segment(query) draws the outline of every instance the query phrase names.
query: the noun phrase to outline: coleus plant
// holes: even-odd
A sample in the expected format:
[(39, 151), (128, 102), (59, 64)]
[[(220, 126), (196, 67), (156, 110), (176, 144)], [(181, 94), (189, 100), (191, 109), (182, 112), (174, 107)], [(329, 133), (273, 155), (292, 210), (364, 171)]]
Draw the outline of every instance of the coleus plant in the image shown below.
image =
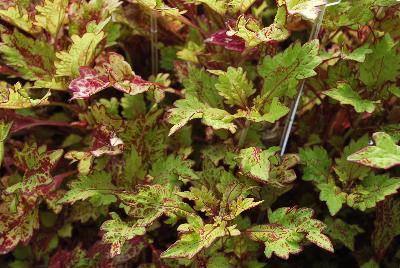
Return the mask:
[[(395, 0), (343, 1), (326, 9), (318, 39), (307, 41), (312, 26), (328, 0), (179, 0), (175, 1), (113, 0), (1, 0), (0, 5), (0, 164), (1, 170), (0, 239), (1, 267), (260, 267), (314, 266), (396, 267), (400, 265), (399, 235), (400, 229), (399, 169), (400, 161), (400, 47), (400, 3)], [(279, 140), (291, 103), (303, 81), (305, 85), (287, 155), (280, 156)], [(151, 46), (159, 51), (159, 61), (151, 62), (150, 50)], [(153, 64), (160, 66), (161, 73), (150, 73)], [(158, 37), (154, 39), (154, 17), (158, 23)]]

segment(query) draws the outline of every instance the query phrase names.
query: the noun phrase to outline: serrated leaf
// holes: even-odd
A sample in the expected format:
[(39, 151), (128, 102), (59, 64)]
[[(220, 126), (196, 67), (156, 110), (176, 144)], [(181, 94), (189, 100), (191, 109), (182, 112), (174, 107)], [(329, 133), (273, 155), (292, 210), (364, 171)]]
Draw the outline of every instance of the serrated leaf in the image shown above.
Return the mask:
[(376, 109), (375, 104), (381, 101), (374, 101), (362, 99), (358, 93), (353, 90), (349, 84), (343, 83), (338, 83), (336, 88), (328, 90), (330, 91), (325, 91), (324, 94), (338, 101), (342, 104), (348, 104), (354, 107), (355, 111), (359, 113), (366, 112), (371, 113)]
[(216, 215), (219, 204), (219, 202), (217, 198), (212, 191), (211, 191), (204, 186), (200, 187), (202, 188), (192, 187), (191, 186), (190, 191), (187, 191), (178, 193), (178, 195), (184, 198), (194, 201), (195, 204), (194, 209), (204, 212), (209, 216)]
[(51, 183), (53, 179), (51, 172), (56, 166), (57, 163), (63, 154), (63, 150), (61, 149), (51, 151), (47, 151), (47, 146), (43, 145), (39, 147), (35, 144), (27, 144), (20, 150), (14, 152), (14, 160), (20, 168), (24, 171), (24, 175), (22, 181), (11, 186), (6, 189), (7, 193), (12, 193), (21, 190), (24, 195), (31, 195), (37, 193), (47, 194), (46, 192), (42, 193), (41, 188)]
[(191, 259), (201, 250), (210, 247), (213, 242), (217, 239), (221, 237), (228, 236), (236, 236), (240, 234), (239, 230), (237, 230), (235, 225), (229, 226), (224, 222), (217, 224), (204, 224), (203, 220), (197, 216), (188, 218), (188, 223), (182, 224), (178, 227), (178, 231), (181, 233), (179, 240), (172, 245), (165, 251), (161, 255), (162, 258), (186, 258)]
[(2, 121), (0, 121), (0, 167), (1, 167), (3, 160), (5, 149), (4, 144), (9, 134), (9, 132), (12, 126), (12, 121), (11, 123)]
[(145, 114), (146, 110), (146, 103), (145, 103), (143, 95), (130, 95), (126, 94), (122, 98), (121, 97), (120, 104), (122, 108), (122, 115), (127, 119), (134, 119), (140, 115)]
[(15, 69), (21, 77), (27, 80), (36, 80), (48, 78), (55, 73), (54, 62), (56, 58), (54, 48), (48, 43), (42, 40), (38, 39), (35, 40), (27, 36), (16, 30), (11, 34), (5, 33), (1, 33), (2, 43), (0, 46), (0, 51), (6, 64)]
[(271, 165), (269, 158), (275, 154), (279, 149), (278, 147), (272, 147), (267, 150), (263, 150), (259, 148), (253, 147), (240, 150), (239, 156), (238, 157), (240, 161), (240, 168), (243, 173), (248, 176), (259, 181), (264, 182), (268, 182)]
[[(234, 115), (237, 119), (242, 117), (255, 122), (264, 122), (274, 123), (278, 120), (282, 118), (284, 116), (290, 111), (288, 107), (287, 107), (279, 101), (279, 98), (275, 97), (274, 97), (271, 102), (272, 103), (267, 103), (264, 108), (260, 109), (260, 113), (254, 106), (251, 110), (240, 110)], [(257, 100), (256, 98), (256, 102), (261, 101), (262, 103), (262, 100)]]
[(18, 2), (17, 4), (18, 5), (9, 7), (8, 9), (0, 10), (0, 16), (2, 17), (8, 22), (26, 32), (33, 34), (38, 31), (35, 29), (33, 25), (27, 9), (21, 6), (20, 6)]
[(79, 76), (79, 67), (86, 66), (91, 63), (96, 55), (96, 51), (98, 46), (104, 37), (104, 32), (100, 32), (96, 33), (88, 32), (81, 37), (74, 35), (71, 37), (72, 41), (71, 47), (66, 51), (57, 52), (55, 56), (59, 59), (55, 63), (56, 71), (56, 75), (59, 76), (75, 77)]
[(295, 254), (302, 251), (302, 243), (304, 238), (320, 247), (332, 252), (333, 252), (333, 247), (329, 239), (322, 233), (326, 227), (326, 225), (320, 221), (312, 218), (313, 214), (312, 210), (308, 208), (300, 208), (294, 207), (292, 208), (286, 207), (284, 208), (280, 208), (272, 212), (270, 209), (268, 216), (269, 220), (269, 224), (263, 225), (256, 225), (246, 230), (246, 233), (251, 240), (260, 241), (265, 243), (265, 255), (269, 258), (274, 254), (283, 259), (288, 259), (290, 254)]
[(395, 82), (400, 73), (400, 54), (397, 53), (396, 48), (396, 44), (389, 34), (387, 34), (372, 48), (373, 52), (367, 55), (365, 60), (360, 66), (360, 80), (366, 85), (371, 88), (381, 86), (389, 81)]
[(174, 125), (169, 132), (169, 136), (171, 135), (184, 126), (192, 119), (202, 119), (202, 123), (215, 129), (226, 129), (234, 133), (236, 130), (236, 125), (232, 123), (234, 117), (230, 114), (224, 110), (210, 107), (193, 97), (189, 97), (179, 100), (175, 102), (175, 108), (170, 110), (169, 122)]
[(105, 205), (109, 205), (117, 200), (116, 199), (112, 192), (118, 188), (112, 183), (112, 175), (103, 171), (96, 171), (92, 174), (88, 175), (81, 175), (77, 180), (73, 180), (69, 185), (70, 190), (66, 192), (60, 200), (58, 200), (58, 203), (69, 203), (73, 204), (77, 201), (84, 200), (90, 198), (90, 202), (98, 206)]
[(66, 9), (68, 5), (69, 0), (45, 0), (45, 2), (41, 5), (36, 6), (37, 13), (35, 17), (36, 22), (35, 24), (49, 32), (53, 38), (56, 38), (58, 33), (60, 29), (63, 24), (66, 13)]
[(364, 211), (369, 208), (375, 207), (378, 202), (384, 200), (386, 196), (390, 195), (395, 194), (400, 187), (400, 180), (395, 178), (391, 178), (387, 175), (369, 175), (358, 185), (352, 191), (347, 197), (347, 204), (351, 207)]
[(301, 161), (304, 166), (304, 173), (302, 178), (306, 181), (325, 182), (329, 175), (329, 171), (332, 164), (332, 161), (328, 155), (327, 151), (321, 147), (317, 146), (312, 148), (300, 149), (299, 153)]
[(353, 224), (349, 224), (338, 218), (336, 219), (330, 218), (332, 217), (327, 217), (324, 221), (327, 226), (327, 228), (326, 232), (331, 238), (340, 242), (349, 249), (353, 251), (354, 251), (354, 249), (355, 237), (359, 234), (364, 232), (365, 231), (358, 226), (359, 225)]
[(397, 165), (400, 165), (400, 146), (396, 145), (395, 141), (393, 140), (391, 136), (383, 132), (377, 132), (372, 135), (376, 145), (368, 146), (348, 156), (347, 160), (363, 165), (371, 167), (376, 168), (388, 169)]
[(33, 98), (29, 96), (29, 92), (27, 88), (22, 87), (22, 86), (18, 81), (14, 86), (4, 87), (0, 87), (0, 108), (5, 109), (21, 109), (30, 108), (36, 106), (45, 105), (49, 103), (48, 98), (51, 95), (49, 90), (42, 98), (38, 99)]
[(297, 91), (296, 88), (300, 80), (314, 76), (317, 73), (313, 70), (323, 61), (318, 55), (319, 44), (318, 40), (314, 40), (302, 45), (298, 42), (292, 45), (283, 52), (278, 54), (272, 58), (270, 56), (266, 56), (263, 61), (261, 66), (258, 69), (259, 74), (264, 78), (264, 84), (262, 94), (266, 98), (285, 96), (291, 97), (295, 95)]
[(363, 148), (366, 145), (368, 145), (369, 140), (367, 135), (364, 136), (357, 140), (358, 141), (351, 140), (348, 146), (344, 147), (341, 157), (335, 159), (336, 165), (334, 168), (335, 172), (338, 176), (341, 181), (344, 182), (357, 180), (361, 180), (367, 176), (371, 172), (370, 168), (354, 163), (347, 161), (348, 156)]
[(8, 197), (0, 203), (0, 237), (1, 235), (0, 244), (0, 254), (6, 254), (11, 251), (19, 244), (27, 244), (31, 238), (34, 230), (39, 228), (39, 224), (38, 209), (26, 207), (22, 205), (18, 205), (16, 211), (13, 211), (12, 204), (11, 204), (13, 197)]
[(325, 201), (328, 207), (330, 214), (333, 216), (341, 209), (343, 204), (346, 203), (346, 199), (347, 195), (344, 191), (343, 193), (342, 190), (333, 183), (320, 183), (316, 186), (319, 188), (320, 192), (319, 198), (321, 201)]
[(232, 106), (236, 105), (243, 108), (247, 107), (249, 97), (254, 94), (256, 90), (254, 88), (252, 82), (247, 79), (246, 74), (241, 67), (238, 68), (228, 67), (227, 71), (219, 76), (218, 82), (215, 86), (221, 96), (225, 97), (225, 103)]
[(117, 213), (111, 213), (112, 219), (104, 222), (101, 227), (101, 230), (105, 232), (102, 238), (103, 242), (111, 244), (110, 254), (112, 258), (120, 254), (122, 247), (126, 241), (130, 240), (139, 235), (145, 234), (145, 228), (140, 226), (135, 226), (135, 224), (129, 224), (121, 220)]
[(150, 172), (150, 175), (155, 178), (156, 183), (170, 183), (171, 185), (176, 184), (179, 180), (185, 183), (189, 181), (198, 180), (199, 178), (195, 172), (192, 169), (194, 162), (190, 160), (185, 160), (179, 157), (180, 156), (175, 156), (171, 154), (167, 157), (158, 160), (153, 163), (152, 168)]
[(388, 198), (377, 206), (377, 211), (375, 221), (374, 223), (375, 227), (372, 237), (372, 244), (374, 249), (377, 256), (383, 256), (390, 245), (396, 236), (400, 235), (400, 200), (392, 198)]

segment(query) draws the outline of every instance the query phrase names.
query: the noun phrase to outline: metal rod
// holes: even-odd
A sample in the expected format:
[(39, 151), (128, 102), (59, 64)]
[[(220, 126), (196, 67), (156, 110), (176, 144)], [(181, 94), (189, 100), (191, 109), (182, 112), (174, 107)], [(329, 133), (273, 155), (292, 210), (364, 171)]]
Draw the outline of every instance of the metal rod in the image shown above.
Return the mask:
[(153, 75), (156, 76), (158, 73), (158, 51), (157, 47), (158, 37), (158, 29), (157, 16), (156, 11), (151, 11), (150, 18), (150, 24), (151, 44), (151, 70)]
[[(290, 136), (292, 127), (295, 119), (295, 117), (300, 100), (304, 90), (305, 80), (302, 80), (300, 83), (297, 95), (295, 99), (292, 103), (289, 115), (286, 121), (283, 133), (281, 137), (280, 148), (280, 154), (282, 157), (285, 153)], [(317, 38), (321, 27), (327, 4), (326, 4), (322, 6), (321, 5), (321, 9), (315, 21), (309, 37), (309, 41)], [(339, 3), (340, 1), (336, 2)]]

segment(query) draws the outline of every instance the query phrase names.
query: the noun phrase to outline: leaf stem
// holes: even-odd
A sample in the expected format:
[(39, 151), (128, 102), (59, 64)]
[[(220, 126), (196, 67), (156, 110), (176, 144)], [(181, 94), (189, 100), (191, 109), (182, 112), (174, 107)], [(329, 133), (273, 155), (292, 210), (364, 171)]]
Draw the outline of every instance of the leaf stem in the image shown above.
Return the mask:
[(250, 121), (247, 119), (246, 119), (244, 127), (242, 130), (239, 140), (238, 145), (239, 150), (243, 146), (247, 136), (250, 125)]

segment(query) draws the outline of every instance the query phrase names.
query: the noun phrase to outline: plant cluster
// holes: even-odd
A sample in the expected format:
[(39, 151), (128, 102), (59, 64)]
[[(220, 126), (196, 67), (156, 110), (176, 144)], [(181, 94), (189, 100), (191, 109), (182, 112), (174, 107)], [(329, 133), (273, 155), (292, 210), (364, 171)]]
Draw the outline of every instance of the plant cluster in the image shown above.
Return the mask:
[[(339, 4), (325, 8), (326, 0), (0, 0), (0, 254), (0, 267), (211, 267), (400, 267), (400, 200), (398, 191), (400, 186), (400, 112), (400, 5), (398, 0), (343, 0)], [(281, 156), (279, 142), (287, 115), (301, 83), (305, 86), (287, 153)], [(325, 15), (317, 39), (308, 40), (313, 23), (319, 19), (322, 11)]]

